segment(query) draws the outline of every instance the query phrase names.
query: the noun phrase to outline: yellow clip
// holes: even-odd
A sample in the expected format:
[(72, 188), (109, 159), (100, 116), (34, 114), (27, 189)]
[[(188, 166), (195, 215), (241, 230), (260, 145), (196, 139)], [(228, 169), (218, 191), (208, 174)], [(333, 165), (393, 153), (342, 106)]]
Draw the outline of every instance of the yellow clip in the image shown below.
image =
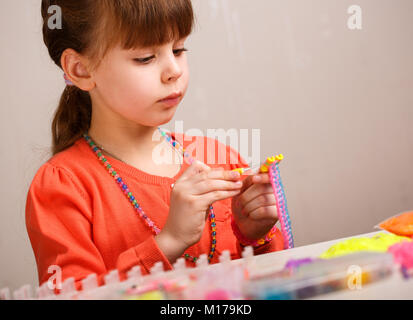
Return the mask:
[[(259, 173), (265, 173), (269, 172), (269, 168), (274, 162), (283, 160), (284, 156), (282, 154), (278, 154), (280, 155), (269, 157), (267, 158), (265, 162), (260, 167)], [(251, 170), (251, 168), (238, 168), (230, 170), (232, 171), (236, 171), (240, 173), (240, 175), (243, 175), (246, 170)]]
[(276, 161), (276, 158), (274, 157), (268, 157), (266, 161), (266, 164), (269, 165), (270, 165)]

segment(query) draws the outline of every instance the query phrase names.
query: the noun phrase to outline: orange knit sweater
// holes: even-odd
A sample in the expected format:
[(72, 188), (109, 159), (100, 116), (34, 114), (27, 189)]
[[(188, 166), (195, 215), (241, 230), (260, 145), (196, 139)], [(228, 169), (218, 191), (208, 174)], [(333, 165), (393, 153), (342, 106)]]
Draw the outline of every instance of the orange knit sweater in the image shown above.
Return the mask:
[[(155, 262), (162, 261), (166, 270), (172, 269), (171, 264), (156, 244), (153, 232), (138, 215), (112, 176), (110, 176), (84, 138), (80, 138), (69, 148), (54, 156), (41, 166), (35, 175), (29, 189), (26, 202), (26, 225), (38, 268), (39, 285), (49, 279), (48, 267), (55, 264), (61, 268), (63, 281), (70, 277), (75, 277), (77, 290), (81, 288), (81, 280), (93, 272), (98, 275), (99, 285), (103, 284), (103, 276), (113, 269), (118, 269), (122, 280), (126, 277), (126, 272), (133, 266), (140, 265), (143, 274), (148, 274)], [(178, 175), (172, 178), (151, 175), (125, 163), (110, 157), (106, 157), (128, 186), (145, 212), (161, 230), (166, 221), (169, 210), (171, 186), (189, 166), (185, 161)], [(205, 154), (192, 154), (193, 157), (206, 163), (211, 167), (223, 167), (227, 170), (248, 166), (237, 152), (215, 139), (204, 137), (191, 137), (180, 135), (175, 138), (190, 152), (191, 147), (198, 146)], [(240, 258), (242, 250), (231, 229), (231, 198), (213, 203), (216, 219), (217, 244), (216, 253), (210, 263), (216, 263), (223, 250), (229, 250), (233, 259)], [(210, 228), (207, 222), (200, 241), (185, 251), (193, 256), (209, 253), (211, 240)], [(255, 250), (255, 254), (259, 254), (283, 249), (283, 241), (281, 233), (278, 229), (273, 241)], [(220, 151), (224, 152), (223, 164), (218, 163)], [(186, 261), (187, 266), (195, 266), (193, 262)], [(215, 156), (211, 151), (210, 146), (215, 147)], [(231, 164), (232, 159), (238, 160), (238, 164)], [(213, 165), (209, 164), (216, 157)], [(176, 134), (170, 133), (174, 139)]]

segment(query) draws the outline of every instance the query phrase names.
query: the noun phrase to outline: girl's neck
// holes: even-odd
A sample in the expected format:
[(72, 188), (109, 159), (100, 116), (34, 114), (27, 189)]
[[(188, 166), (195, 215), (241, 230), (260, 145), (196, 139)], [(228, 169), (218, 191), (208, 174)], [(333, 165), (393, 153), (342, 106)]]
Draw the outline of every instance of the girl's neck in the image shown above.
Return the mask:
[(114, 128), (96, 127), (92, 125), (88, 131), (91, 138), (100, 146), (109, 152), (121, 158), (129, 157), (133, 157), (133, 155), (139, 155), (145, 157), (145, 155), (152, 154), (152, 150), (161, 142), (157, 127), (147, 127), (125, 128)]
[(104, 155), (114, 158), (128, 164), (145, 172), (154, 175), (172, 177), (176, 175), (179, 171), (183, 162), (181, 156), (177, 163), (172, 163), (160, 165), (153, 159), (154, 148), (164, 143), (164, 150), (171, 153), (171, 159), (175, 159), (174, 150), (165, 140), (161, 135), (157, 127), (147, 127), (134, 129), (126, 128), (122, 128), (121, 130), (107, 129), (100, 130), (96, 127), (91, 126), (88, 132), (91, 138), (103, 151)]

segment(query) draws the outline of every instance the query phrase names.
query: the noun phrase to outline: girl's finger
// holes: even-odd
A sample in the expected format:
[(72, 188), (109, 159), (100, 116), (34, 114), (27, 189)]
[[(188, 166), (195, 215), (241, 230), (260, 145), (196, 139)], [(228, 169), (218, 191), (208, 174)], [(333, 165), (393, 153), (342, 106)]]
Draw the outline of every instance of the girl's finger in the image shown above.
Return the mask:
[(272, 206), (260, 207), (254, 210), (247, 215), (247, 216), (253, 220), (267, 220), (274, 221), (275, 224), (278, 220), (278, 218), (277, 209), (275, 205)]
[(208, 172), (208, 178), (213, 179), (220, 179), (233, 181), (238, 180), (242, 177), (241, 176), (239, 172), (228, 170), (210, 170), (212, 171)]
[(194, 183), (195, 182), (200, 182), (205, 181), (209, 179), (214, 179), (218, 180), (218, 179), (230, 181), (237, 181), (241, 177), (239, 173), (226, 170), (222, 170), (214, 168), (207, 172), (206, 171), (200, 174), (193, 178)]
[(243, 181), (243, 186), (241, 190), (243, 192), (249, 188), (253, 183), (252, 180), (253, 176), (247, 176)]
[(246, 190), (244, 190), (240, 196), (240, 203), (244, 206), (246, 206), (249, 202), (254, 200), (254, 199), (262, 194), (273, 194), (273, 190), (271, 184), (255, 184), (251, 186)]
[(270, 177), (268, 173), (260, 173), (253, 176), (252, 177), (252, 183), (270, 183)]
[(247, 189), (251, 186), (255, 184), (261, 184), (270, 183), (269, 173), (258, 173), (258, 174), (247, 176), (248, 177), (243, 180), (243, 186), (242, 191), (246, 190)]
[(244, 206), (243, 209), (247, 214), (261, 207), (274, 206), (276, 205), (276, 201), (275, 197), (273, 193), (269, 193), (265, 194), (262, 194), (258, 196)]
[(192, 194), (196, 195), (200, 195), (211, 192), (215, 191), (224, 190), (240, 190), (242, 186), (242, 182), (240, 181), (237, 182), (233, 181), (228, 181), (216, 179), (208, 179), (199, 182), (194, 185), (192, 190)]
[(240, 189), (236, 190), (224, 191), (223, 190), (215, 191), (203, 194), (199, 196), (199, 201), (208, 206), (214, 203), (214, 202), (222, 200), (233, 197), (239, 194), (240, 193)]
[(190, 178), (190, 177), (198, 175), (203, 172), (207, 172), (211, 171), (211, 168), (202, 162), (197, 160), (194, 160), (194, 161), (184, 172), (179, 179), (183, 179), (182, 180)]

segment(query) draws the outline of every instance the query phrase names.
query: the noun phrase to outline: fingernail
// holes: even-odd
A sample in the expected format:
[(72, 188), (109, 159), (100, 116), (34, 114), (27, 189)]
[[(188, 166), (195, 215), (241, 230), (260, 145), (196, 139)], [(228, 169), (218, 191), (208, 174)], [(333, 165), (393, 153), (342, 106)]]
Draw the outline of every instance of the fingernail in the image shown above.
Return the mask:
[(235, 171), (231, 172), (231, 177), (234, 178), (239, 178), (240, 177), (240, 173), (238, 171)]
[(239, 181), (235, 183), (235, 186), (239, 187), (242, 186), (242, 182), (240, 181)]
[(256, 182), (260, 182), (262, 180), (261, 176), (257, 176), (259, 175), (255, 176), (254, 178)]

